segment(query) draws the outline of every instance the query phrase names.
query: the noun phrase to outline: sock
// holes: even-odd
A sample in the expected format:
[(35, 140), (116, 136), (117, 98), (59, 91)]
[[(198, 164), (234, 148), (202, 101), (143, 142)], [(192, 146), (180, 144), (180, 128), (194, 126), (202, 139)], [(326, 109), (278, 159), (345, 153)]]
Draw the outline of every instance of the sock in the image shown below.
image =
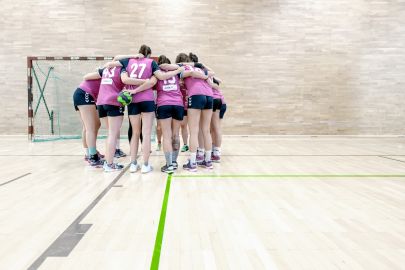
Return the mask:
[(204, 148), (197, 148), (197, 155), (199, 156), (203, 156), (205, 151), (204, 152)]
[(85, 155), (88, 156), (89, 156), (89, 149), (88, 148), (84, 148), (85, 151)]
[(197, 153), (196, 152), (192, 152), (191, 154), (190, 152), (190, 162), (193, 164), (197, 163), (196, 162), (196, 157)]
[(116, 149), (120, 149), (120, 139), (117, 139), (116, 144)]
[(137, 165), (137, 160), (133, 160), (135, 161), (131, 161), (131, 164)]
[(177, 159), (179, 152), (179, 150), (175, 150), (177, 151), (173, 151), (172, 154), (172, 162), (176, 162), (177, 164)]
[(164, 155), (165, 153), (166, 164), (167, 166), (171, 166), (172, 164), (172, 152), (165, 152)]
[(90, 147), (88, 148), (89, 154), (90, 156), (95, 155), (97, 152), (96, 147)]
[(221, 155), (221, 148), (219, 147), (214, 147), (213, 149), (214, 155), (219, 156)]
[(147, 166), (148, 166), (148, 161), (144, 161), (144, 165)]
[(206, 162), (211, 161), (211, 150), (207, 151), (205, 151), (205, 160)]

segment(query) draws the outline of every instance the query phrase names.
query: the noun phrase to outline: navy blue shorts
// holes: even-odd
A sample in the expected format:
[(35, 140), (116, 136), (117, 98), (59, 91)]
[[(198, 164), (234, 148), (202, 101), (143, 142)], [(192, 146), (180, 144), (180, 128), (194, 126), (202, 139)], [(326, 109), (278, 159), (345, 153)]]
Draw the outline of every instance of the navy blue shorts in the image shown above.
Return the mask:
[(195, 109), (203, 110), (208, 109), (212, 109), (213, 107), (213, 99), (211, 96), (199, 95), (193, 95), (188, 98), (188, 108)]
[(121, 106), (107, 105), (97, 105), (98, 115), (99, 113), (99, 118), (110, 117), (124, 116), (125, 107)]
[(186, 116), (187, 116), (187, 109), (184, 109), (184, 111), (183, 115)]
[(155, 102), (153, 101), (144, 101), (142, 102), (135, 103), (131, 103), (127, 106), (128, 108), (128, 115), (137, 115), (141, 113), (155, 112)]
[(225, 113), (227, 108), (226, 104), (222, 104), (220, 110), (220, 116), (219, 114), (220, 119), (223, 119)]
[(74, 93), (73, 96), (73, 100), (74, 106), (76, 111), (79, 111), (78, 106), (85, 105), (91, 105), (95, 106), (95, 101), (94, 99), (90, 94), (79, 88), (77, 88)]
[(176, 120), (181, 121), (183, 120), (184, 112), (184, 107), (180, 106), (170, 105), (162, 105), (164, 106), (159, 106), (156, 111), (156, 115), (157, 119), (163, 119), (172, 118)]
[(222, 103), (221, 99), (214, 99), (213, 102), (213, 112), (217, 111), (215, 110), (220, 110), (222, 105)]

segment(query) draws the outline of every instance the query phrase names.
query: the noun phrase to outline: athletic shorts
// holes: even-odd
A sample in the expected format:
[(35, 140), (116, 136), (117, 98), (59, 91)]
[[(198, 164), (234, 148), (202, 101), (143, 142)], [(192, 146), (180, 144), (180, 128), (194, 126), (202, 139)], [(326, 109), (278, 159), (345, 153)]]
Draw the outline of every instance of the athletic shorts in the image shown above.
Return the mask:
[(183, 116), (187, 116), (187, 109), (184, 109)]
[(213, 107), (213, 99), (211, 96), (199, 95), (195, 95), (188, 97), (188, 108), (203, 110), (208, 109), (212, 109)]
[(79, 111), (78, 106), (85, 105), (91, 105), (95, 106), (95, 101), (94, 99), (90, 94), (79, 88), (77, 88), (74, 93), (73, 96), (73, 100), (74, 106), (76, 111)]
[(137, 115), (141, 113), (155, 112), (155, 102), (153, 101), (144, 101), (142, 102), (135, 103), (131, 103), (127, 106), (128, 108), (128, 115)]
[(156, 111), (156, 115), (157, 119), (163, 119), (172, 118), (176, 120), (181, 121), (183, 120), (184, 112), (184, 107), (180, 106), (170, 105), (162, 105), (164, 106), (159, 106)]
[(220, 109), (220, 116), (219, 114), (221, 120), (222, 119), (223, 119), (225, 113), (227, 108), (226, 104), (222, 104), (221, 108)]
[(121, 106), (107, 105), (97, 105), (98, 115), (99, 113), (99, 118), (110, 117), (124, 116), (125, 107)]
[(221, 99), (214, 99), (213, 102), (213, 112), (217, 111), (215, 110), (220, 110), (222, 105), (222, 103)]

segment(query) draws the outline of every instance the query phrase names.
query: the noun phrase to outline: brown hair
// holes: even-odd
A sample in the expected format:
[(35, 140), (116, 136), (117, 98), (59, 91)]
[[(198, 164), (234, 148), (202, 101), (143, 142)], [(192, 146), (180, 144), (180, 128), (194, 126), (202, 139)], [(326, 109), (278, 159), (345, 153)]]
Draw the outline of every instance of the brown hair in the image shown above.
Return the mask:
[(168, 58), (164, 55), (160, 55), (158, 59), (158, 63), (159, 65), (167, 63), (165, 64), (171, 64), (171, 62), (169, 58)]
[(180, 53), (176, 58), (176, 63), (188, 62), (190, 61), (188, 55), (184, 53)]
[(152, 53), (151, 48), (148, 46), (144, 44), (144, 45), (141, 46), (139, 50), (139, 53), (143, 54), (146, 57), (150, 56)]
[(192, 62), (197, 63), (198, 61), (198, 56), (197, 55), (192, 53), (191, 51), (189, 54), (189, 58)]

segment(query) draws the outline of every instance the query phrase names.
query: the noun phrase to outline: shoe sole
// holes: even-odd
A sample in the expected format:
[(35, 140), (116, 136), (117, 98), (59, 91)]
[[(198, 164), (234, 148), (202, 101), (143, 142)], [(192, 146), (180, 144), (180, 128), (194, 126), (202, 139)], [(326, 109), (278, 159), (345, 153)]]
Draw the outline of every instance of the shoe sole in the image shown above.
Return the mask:
[(197, 168), (193, 169), (188, 168), (184, 168), (184, 170), (191, 172), (197, 172)]

